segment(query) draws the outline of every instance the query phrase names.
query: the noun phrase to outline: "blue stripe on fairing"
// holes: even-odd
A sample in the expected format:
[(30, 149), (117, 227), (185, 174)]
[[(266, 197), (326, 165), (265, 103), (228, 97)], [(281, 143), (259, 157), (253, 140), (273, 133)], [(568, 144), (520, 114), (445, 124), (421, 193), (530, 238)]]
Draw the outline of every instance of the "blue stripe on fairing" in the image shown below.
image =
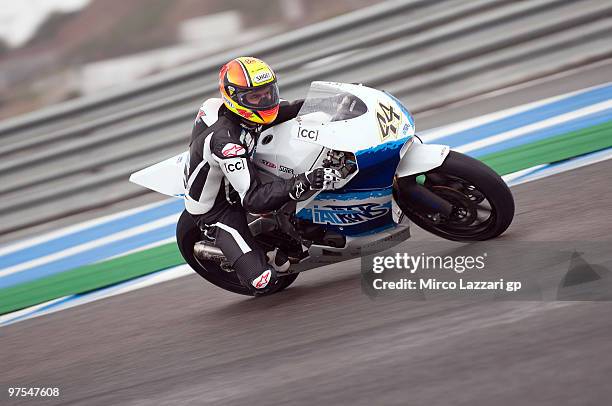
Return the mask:
[(4, 277), (0, 278), (0, 288), (3, 288), (45, 277), (99, 261), (114, 255), (118, 255), (131, 250), (172, 237), (175, 233), (176, 226), (171, 224), (134, 236), (120, 240), (80, 253), (36, 267), (11, 274)]
[(408, 136), (398, 140), (386, 142), (377, 146), (357, 151), (355, 154), (359, 170), (356, 176), (350, 180), (343, 190), (354, 190), (373, 189), (389, 187), (392, 183), (393, 177), (400, 160), (400, 151), (402, 147), (412, 136)]
[(522, 136), (468, 152), (469, 155), (476, 157), (505, 150), (511, 148), (542, 140), (548, 138), (561, 135), (607, 122), (612, 120), (612, 108), (607, 110), (560, 124), (529, 133)]
[(19, 250), (0, 257), (0, 262), (3, 268), (8, 267), (70, 248), (88, 242), (122, 231), (174, 214), (178, 213), (183, 210), (184, 204), (182, 200), (174, 200), (167, 203), (130, 215), (116, 219), (79, 231), (50, 240), (37, 245)]
[(452, 134), (436, 139), (436, 144), (446, 144), (452, 147), (455, 147), (488, 137), (497, 134), (521, 127), (559, 115), (563, 114), (601, 102), (612, 99), (612, 85), (607, 85), (559, 100), (553, 102), (527, 111), (512, 115), (502, 119), (466, 130), (458, 133)]
[(318, 195), (313, 201), (330, 200), (352, 200), (365, 199), (375, 197), (389, 196), (392, 192), (392, 187), (387, 187), (387, 188), (376, 190), (343, 192), (342, 188), (337, 192), (323, 192)]

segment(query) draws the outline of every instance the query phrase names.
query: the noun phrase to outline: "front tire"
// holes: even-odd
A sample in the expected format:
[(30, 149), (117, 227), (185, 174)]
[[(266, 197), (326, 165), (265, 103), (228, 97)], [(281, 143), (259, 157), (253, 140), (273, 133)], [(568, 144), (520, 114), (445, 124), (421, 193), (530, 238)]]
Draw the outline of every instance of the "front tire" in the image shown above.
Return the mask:
[[(194, 221), (192, 217), (187, 211), (183, 211), (178, 221), (176, 231), (177, 243), (182, 256), (192, 269), (209, 282), (225, 290), (244, 295), (253, 296), (252, 292), (247, 288), (241, 284), (235, 272), (229, 272), (222, 270), (218, 264), (212, 261), (206, 261), (198, 259), (194, 254), (194, 247), (195, 243), (201, 240), (201, 233), (199, 228)], [(287, 287), (294, 282), (298, 275), (298, 273), (280, 276), (278, 284), (274, 288), (263, 295), (268, 295), (279, 292)]]
[(426, 213), (422, 208), (413, 204), (406, 191), (411, 183), (417, 182), (417, 174), (396, 179), (394, 190), (396, 201), (406, 216), (421, 228), (445, 239), (456, 241), (480, 241), (494, 238), (505, 232), (513, 220), (515, 208), (514, 200), (510, 190), (501, 177), (485, 164), (475, 159), (452, 150), (441, 166), (425, 173), (424, 186), (453, 205), (453, 210), (450, 216), (441, 216), (434, 213)]

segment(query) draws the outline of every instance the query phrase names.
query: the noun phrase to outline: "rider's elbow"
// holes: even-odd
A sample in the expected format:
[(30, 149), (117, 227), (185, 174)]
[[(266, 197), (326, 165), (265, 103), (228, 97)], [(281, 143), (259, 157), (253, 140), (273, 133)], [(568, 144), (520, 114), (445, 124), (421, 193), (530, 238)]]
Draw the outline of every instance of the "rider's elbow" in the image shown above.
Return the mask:
[(261, 201), (255, 197), (255, 198), (251, 195), (247, 193), (242, 200), (242, 205), (245, 211), (252, 214), (262, 214), (270, 211), (265, 206), (265, 201)]

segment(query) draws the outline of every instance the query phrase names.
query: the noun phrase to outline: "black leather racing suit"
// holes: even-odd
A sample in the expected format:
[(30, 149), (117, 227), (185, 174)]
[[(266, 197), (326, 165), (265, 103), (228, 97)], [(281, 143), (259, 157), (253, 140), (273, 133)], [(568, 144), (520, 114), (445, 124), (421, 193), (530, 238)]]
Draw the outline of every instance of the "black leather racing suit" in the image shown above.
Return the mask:
[(185, 179), (186, 186), (185, 207), (202, 230), (206, 229), (213, 232), (215, 243), (222, 251), (235, 270), (242, 284), (249, 288), (254, 294), (267, 292), (277, 281), (276, 271), (267, 263), (265, 252), (256, 242), (249, 230), (246, 218), (247, 212), (257, 214), (276, 210), (290, 200), (289, 194), (296, 180), (278, 178), (268, 183), (262, 183), (251, 160), (260, 132), (269, 127), (294, 118), (302, 106), (303, 100), (291, 103), (282, 100), (276, 121), (265, 127), (259, 126), (253, 127), (244, 125), (239, 117), (222, 106), (219, 110), (218, 120), (209, 127), (204, 123), (199, 114), (194, 125), (190, 145), (190, 158)]

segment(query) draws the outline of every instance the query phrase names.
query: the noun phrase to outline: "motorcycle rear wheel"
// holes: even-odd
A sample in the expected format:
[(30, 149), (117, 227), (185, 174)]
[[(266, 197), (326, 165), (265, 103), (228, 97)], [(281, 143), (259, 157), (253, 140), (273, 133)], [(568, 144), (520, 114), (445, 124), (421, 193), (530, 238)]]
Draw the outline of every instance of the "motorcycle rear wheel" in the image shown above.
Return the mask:
[(405, 215), (417, 225), (427, 231), (446, 239), (454, 241), (481, 241), (494, 238), (505, 232), (513, 220), (515, 209), (514, 200), (510, 190), (501, 177), (485, 164), (475, 159), (452, 150), (442, 165), (423, 174), (426, 179), (423, 185), (434, 193), (451, 203), (453, 208), (450, 218), (430, 213), (425, 213), (422, 208), (410, 203), (411, 199), (407, 194), (408, 182), (416, 182), (417, 174), (396, 179), (394, 183), (394, 194), (397, 202)]
[[(178, 247), (183, 257), (193, 270), (209, 282), (225, 290), (244, 295), (252, 296), (251, 291), (241, 284), (235, 272), (229, 272), (225, 271), (215, 262), (201, 260), (194, 255), (194, 247), (195, 243), (201, 240), (200, 230), (189, 213), (183, 211), (177, 224), (176, 234)], [(279, 277), (279, 282), (274, 289), (264, 295), (270, 295), (281, 291), (293, 283), (299, 274), (295, 273)]]

